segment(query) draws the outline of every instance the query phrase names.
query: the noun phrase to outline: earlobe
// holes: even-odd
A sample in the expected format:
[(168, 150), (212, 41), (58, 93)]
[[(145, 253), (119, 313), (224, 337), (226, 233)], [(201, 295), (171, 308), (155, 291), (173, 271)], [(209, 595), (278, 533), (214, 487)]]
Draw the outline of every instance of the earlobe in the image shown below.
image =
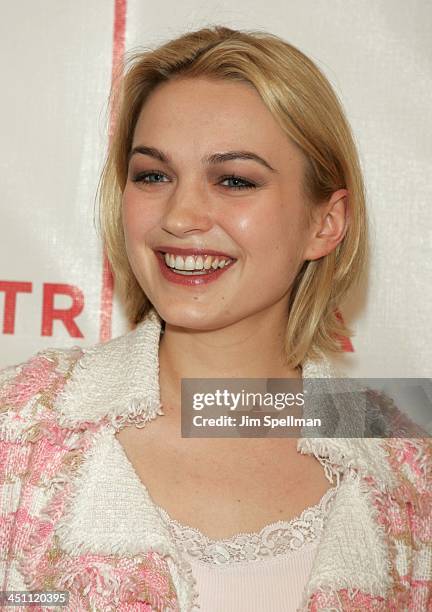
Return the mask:
[(311, 240), (305, 253), (305, 260), (311, 260), (318, 259), (332, 252), (343, 239), (347, 231), (349, 219), (348, 200), (348, 192), (345, 188), (334, 192), (328, 203), (321, 208), (314, 224)]

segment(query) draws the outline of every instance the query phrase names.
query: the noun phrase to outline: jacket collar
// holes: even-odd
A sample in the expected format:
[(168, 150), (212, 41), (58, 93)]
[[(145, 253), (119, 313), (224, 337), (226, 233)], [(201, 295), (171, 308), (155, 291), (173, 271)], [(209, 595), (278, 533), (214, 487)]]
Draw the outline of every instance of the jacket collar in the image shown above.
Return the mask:
[[(57, 401), (59, 420), (62, 426), (72, 428), (80, 424), (95, 422), (107, 417), (114, 423), (120, 425), (125, 421), (150, 420), (163, 413), (160, 400), (159, 379), (159, 342), (162, 329), (162, 320), (153, 307), (145, 319), (133, 330), (108, 342), (85, 349), (74, 369), (71, 377)], [(338, 375), (324, 357), (320, 363), (308, 360), (302, 364), (303, 378), (325, 377), (333, 377)]]
[[(63, 427), (81, 429), (104, 420), (110, 422), (116, 430), (128, 424), (143, 424), (163, 414), (159, 385), (159, 344), (162, 328), (162, 319), (153, 307), (142, 322), (133, 330), (108, 342), (85, 349), (77, 362), (67, 383), (57, 398), (56, 405), (59, 424)], [(384, 490), (396, 484), (386, 461), (386, 455), (380, 439), (360, 438), (307, 438), (299, 439), (298, 450), (303, 453), (315, 455), (320, 461), (324, 460), (332, 466), (327, 468), (329, 479), (333, 474), (342, 472), (348, 467), (357, 467), (362, 474), (372, 473)], [(303, 379), (322, 378), (337, 378), (341, 376), (324, 355), (319, 361), (307, 360), (302, 364)]]
[(57, 407), (60, 425), (72, 428), (83, 424), (94, 423), (106, 418), (116, 425), (135, 420), (148, 421), (162, 414), (159, 389), (159, 366), (158, 353), (162, 322), (156, 311), (152, 309), (144, 320), (132, 331), (109, 341), (84, 350), (82, 355), (75, 365), (70, 379), (57, 399)]

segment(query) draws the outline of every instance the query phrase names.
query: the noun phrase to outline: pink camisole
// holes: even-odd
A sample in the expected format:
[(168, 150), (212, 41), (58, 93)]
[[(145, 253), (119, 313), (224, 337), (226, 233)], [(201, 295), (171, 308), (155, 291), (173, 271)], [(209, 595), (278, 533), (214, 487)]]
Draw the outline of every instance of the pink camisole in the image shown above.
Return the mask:
[(258, 533), (243, 533), (221, 540), (212, 540), (196, 529), (183, 525), (171, 518), (165, 510), (159, 507), (169, 526), (171, 533), (191, 564), (199, 596), (198, 602), (201, 612), (294, 612), (300, 607), (303, 591), (308, 579), (329, 508), (337, 487), (333, 487), (325, 494), (317, 505), (304, 510), (300, 516), (289, 521), (280, 521), (266, 526)]

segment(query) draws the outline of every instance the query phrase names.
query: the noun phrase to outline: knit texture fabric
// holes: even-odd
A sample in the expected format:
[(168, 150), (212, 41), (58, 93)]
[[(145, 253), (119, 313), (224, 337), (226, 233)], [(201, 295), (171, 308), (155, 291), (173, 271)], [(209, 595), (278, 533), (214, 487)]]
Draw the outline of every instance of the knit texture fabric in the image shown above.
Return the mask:
[[(68, 611), (185, 611), (196, 610), (197, 592), (191, 564), (171, 536), (168, 524), (128, 464), (112, 461), (116, 432), (129, 423), (142, 427), (163, 413), (160, 402), (158, 351), (161, 328), (160, 317), (153, 310), (133, 332), (89, 349), (54, 349), (42, 351), (23, 364), (3, 370), (0, 375), (0, 590), (64, 590), (69, 592)], [(298, 443), (299, 452), (313, 455), (321, 462), (329, 478), (337, 480), (338, 487), (303, 595), (301, 610), (315, 612), (327, 610), (348, 611), (360, 610), (424, 612), (432, 608), (432, 445), (429, 439), (409, 439), (301, 438)], [(335, 376), (324, 357), (319, 363), (303, 363), (303, 378)], [(34, 610), (54, 610), (37, 605)]]

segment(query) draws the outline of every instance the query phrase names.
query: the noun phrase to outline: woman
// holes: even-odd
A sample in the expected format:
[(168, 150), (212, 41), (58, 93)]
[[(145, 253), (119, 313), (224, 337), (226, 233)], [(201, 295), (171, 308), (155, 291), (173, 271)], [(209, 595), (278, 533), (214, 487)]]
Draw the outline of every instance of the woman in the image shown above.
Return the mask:
[(89, 349), (45, 350), (26, 363), (2, 373), (2, 590), (67, 591), (70, 610), (428, 610), (431, 605), (431, 447), (423, 440), (248, 438), (181, 438), (181, 380), (185, 378), (267, 378), (302, 379), (334, 376), (325, 354), (340, 349), (340, 337), (350, 335), (335, 310), (365, 266), (366, 226), (363, 184), (355, 146), (340, 104), (326, 79), (303, 53), (273, 35), (215, 27), (191, 33), (134, 57), (122, 85), (116, 129), (101, 182), (101, 222), (104, 241), (133, 329), (129, 334)]

